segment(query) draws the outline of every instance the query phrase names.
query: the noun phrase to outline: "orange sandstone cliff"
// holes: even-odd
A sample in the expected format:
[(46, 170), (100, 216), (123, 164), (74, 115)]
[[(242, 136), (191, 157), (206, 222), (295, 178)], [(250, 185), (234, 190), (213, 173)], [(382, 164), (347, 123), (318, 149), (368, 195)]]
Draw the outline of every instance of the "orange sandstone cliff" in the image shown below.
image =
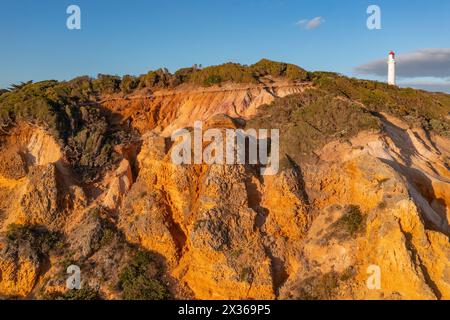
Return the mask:
[[(326, 133), (325, 126), (339, 120), (323, 118), (323, 127), (307, 123), (330, 138), (315, 145), (309, 154), (301, 153), (296, 157), (284, 151), (309, 142), (295, 137), (280, 156), (291, 164), (284, 165), (276, 176), (262, 176), (257, 167), (250, 165), (174, 165), (170, 156), (173, 145), (169, 136), (174, 130), (193, 126), (194, 121), (203, 121), (208, 128), (238, 128), (240, 124), (268, 115), (260, 111), (261, 105), (276, 107), (278, 99), (306, 99), (307, 92), (320, 90), (312, 81), (296, 82), (280, 79), (267, 84), (228, 84), (206, 88), (190, 85), (156, 90), (149, 95), (105, 96), (98, 100), (110, 127), (126, 125), (133, 130), (133, 138), (114, 146), (117, 159), (112, 166), (102, 166), (96, 179), (85, 180), (77, 172), (68, 156), (63, 142), (43, 125), (16, 120), (0, 137), (0, 296), (37, 299), (68, 296), (66, 267), (78, 264), (85, 294), (107, 299), (133, 298), (258, 299), (450, 299), (450, 173), (449, 169), (450, 141), (448, 137), (409, 122), (397, 114), (377, 110), (370, 114), (379, 127), (359, 130), (351, 135)], [(369, 107), (362, 101), (349, 102), (350, 96), (340, 96), (336, 102), (338, 107), (366, 111)], [(374, 289), (367, 285), (372, 265), (380, 269), (380, 286)], [(154, 282), (139, 286), (148, 279)], [(147, 276), (137, 275), (143, 269)], [(289, 135), (290, 129), (280, 135)]]

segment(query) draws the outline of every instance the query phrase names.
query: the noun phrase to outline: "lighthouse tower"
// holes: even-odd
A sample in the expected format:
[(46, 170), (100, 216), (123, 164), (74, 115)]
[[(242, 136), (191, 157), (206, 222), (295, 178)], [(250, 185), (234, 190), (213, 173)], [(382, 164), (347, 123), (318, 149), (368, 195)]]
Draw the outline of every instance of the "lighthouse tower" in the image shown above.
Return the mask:
[(388, 63), (388, 84), (391, 85), (396, 85), (396, 67), (395, 54), (392, 50), (389, 54)]

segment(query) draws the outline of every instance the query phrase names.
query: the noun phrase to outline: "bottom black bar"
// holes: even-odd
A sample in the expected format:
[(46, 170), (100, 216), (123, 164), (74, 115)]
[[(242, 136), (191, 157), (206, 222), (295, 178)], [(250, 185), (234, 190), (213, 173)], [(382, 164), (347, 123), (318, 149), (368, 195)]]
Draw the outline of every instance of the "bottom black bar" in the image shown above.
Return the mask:
[(14, 314), (18, 318), (37, 315), (44, 316), (46, 320), (54, 317), (61, 320), (61, 315), (84, 318), (93, 316), (98, 313), (105, 320), (105, 316), (111, 316), (115, 319), (121, 319), (132, 320), (129, 317), (147, 319), (291, 319), (299, 319), (330, 315), (334, 318), (342, 315), (347, 318), (364, 318), (369, 315), (373, 317), (400, 316), (404, 319), (406, 315), (433, 308), (433, 313), (439, 312), (439, 307), (445, 315), (444, 307), (447, 311), (450, 305), (447, 301), (337, 301), (0, 301), (0, 315)]

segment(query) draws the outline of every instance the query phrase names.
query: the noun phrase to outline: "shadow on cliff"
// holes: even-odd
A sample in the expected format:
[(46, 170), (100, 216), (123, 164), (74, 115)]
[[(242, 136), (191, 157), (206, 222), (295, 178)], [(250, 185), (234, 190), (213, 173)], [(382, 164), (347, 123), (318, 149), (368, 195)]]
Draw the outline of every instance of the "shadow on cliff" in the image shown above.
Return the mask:
[[(419, 170), (410, 166), (413, 165), (412, 157), (420, 154), (414, 145), (408, 133), (404, 130), (386, 119), (383, 115), (376, 113), (376, 116), (380, 118), (383, 124), (384, 129), (393, 142), (396, 148), (400, 151), (399, 154), (405, 165), (392, 160), (384, 159), (379, 160), (388, 165), (403, 176), (412, 188), (408, 188), (410, 195), (420, 210), (425, 221), (427, 229), (438, 231), (450, 236), (450, 226), (447, 217), (445, 199), (439, 198), (434, 189), (432, 181), (426, 174)], [(430, 165), (429, 167), (434, 173), (438, 174)]]
[(388, 165), (402, 175), (410, 186), (408, 189), (409, 194), (419, 209), (425, 221), (427, 229), (440, 232), (450, 237), (450, 226), (446, 214), (446, 203), (444, 199), (438, 197), (434, 191), (432, 181), (422, 172), (420, 170), (404, 166), (394, 161), (383, 159), (379, 160)]

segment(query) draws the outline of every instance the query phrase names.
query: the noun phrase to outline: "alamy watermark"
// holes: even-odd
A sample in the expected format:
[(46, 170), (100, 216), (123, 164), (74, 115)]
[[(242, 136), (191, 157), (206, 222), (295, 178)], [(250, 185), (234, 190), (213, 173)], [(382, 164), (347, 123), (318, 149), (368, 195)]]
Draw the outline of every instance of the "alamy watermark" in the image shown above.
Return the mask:
[(66, 285), (67, 289), (72, 290), (80, 290), (81, 288), (81, 272), (80, 268), (76, 265), (70, 265), (67, 269), (67, 274), (70, 274), (66, 281)]
[(381, 288), (381, 268), (377, 265), (369, 265), (367, 269), (367, 274), (370, 275), (367, 280), (366, 283), (368, 289), (371, 290), (380, 290)]
[(382, 29), (381, 20), (381, 8), (377, 5), (370, 5), (367, 9), (367, 14), (371, 15), (367, 18), (366, 26), (367, 25), (368, 30), (378, 30)]
[(178, 165), (185, 164), (205, 164), (232, 165), (236, 164), (243, 165), (261, 165), (260, 173), (263, 175), (276, 175), (279, 170), (279, 129), (249, 129), (245, 130), (239, 129), (209, 129), (203, 132), (203, 126), (201, 121), (196, 121), (194, 125), (193, 135), (188, 129), (182, 129), (175, 131), (170, 138), (176, 143), (172, 150), (171, 157), (173, 163)]
[(66, 27), (70, 30), (80, 30), (81, 28), (81, 10), (79, 6), (75, 5), (71, 5), (67, 7), (66, 13), (70, 15), (67, 19), (66, 22)]

